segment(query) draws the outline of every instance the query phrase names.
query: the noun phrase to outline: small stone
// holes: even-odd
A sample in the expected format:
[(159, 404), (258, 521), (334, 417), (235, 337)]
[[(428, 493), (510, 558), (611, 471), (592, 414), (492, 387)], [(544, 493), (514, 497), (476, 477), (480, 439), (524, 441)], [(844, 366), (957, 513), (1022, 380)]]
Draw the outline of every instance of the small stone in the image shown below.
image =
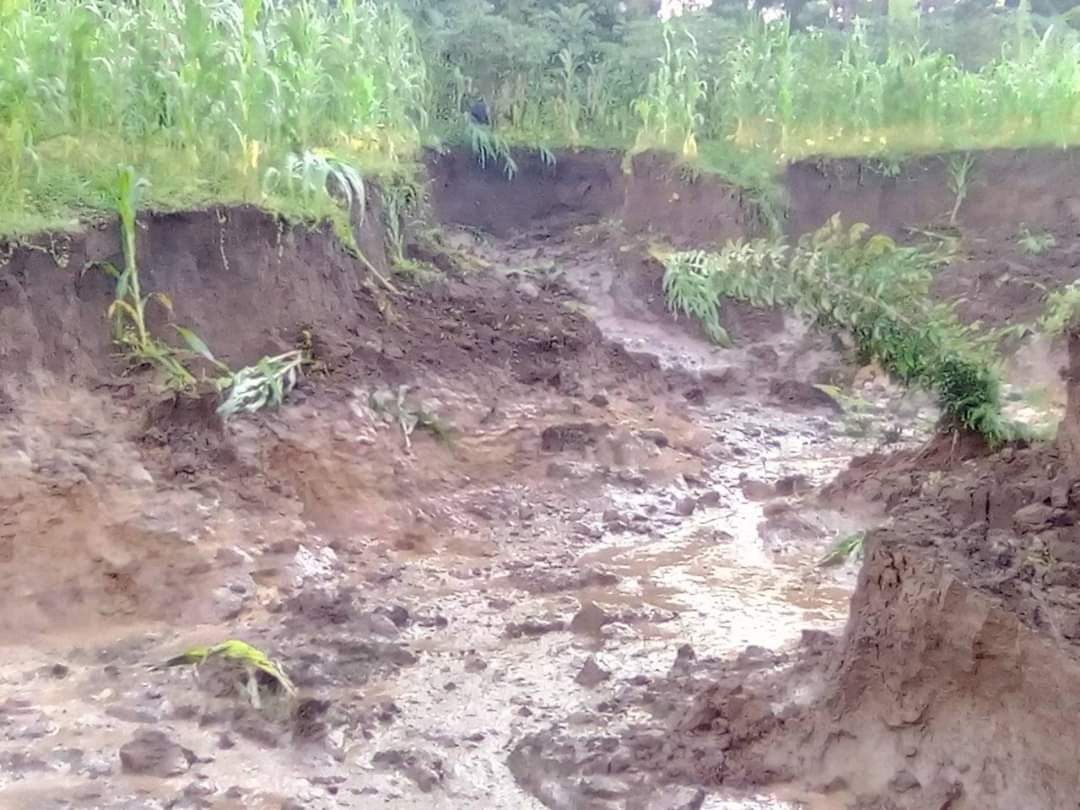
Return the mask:
[(805, 493), (810, 490), (811, 486), (808, 479), (802, 475), (793, 475), (783, 477), (777, 480), (775, 484), (775, 493), (783, 497), (797, 496)]
[(375, 612), (366, 617), (366, 622), (371, 633), (387, 638), (394, 638), (398, 636), (399, 632), (398, 625), (394, 623), (392, 619), (384, 614)]
[(160, 713), (142, 708), (120, 704), (111, 706), (105, 710), (105, 714), (109, 716), (122, 721), (131, 723), (150, 724), (157, 723), (160, 719)]
[(564, 621), (556, 618), (544, 619), (535, 618), (508, 624), (505, 633), (512, 638), (519, 638), (524, 636), (533, 637), (553, 632), (557, 632), (567, 629)]
[(773, 487), (763, 482), (751, 479), (743, 479), (740, 483), (740, 488), (743, 494), (748, 500), (757, 502), (772, 499), (775, 495), (775, 491)]
[(675, 660), (673, 664), (673, 669), (684, 669), (690, 666), (697, 658), (696, 654), (692, 646), (688, 644), (683, 644), (678, 648)]
[(608, 525), (615, 524), (623, 522), (622, 513), (618, 510), (613, 508), (609, 508), (604, 510), (602, 517), (604, 523)]
[(896, 773), (890, 782), (890, 787), (895, 791), (899, 793), (904, 793), (921, 787), (921, 783), (910, 771), (903, 769)]
[(405, 628), (410, 623), (410, 616), (409, 611), (403, 606), (399, 605), (395, 605), (388, 608), (377, 608), (375, 612), (380, 613), (388, 617), (394, 624), (398, 628)]
[(589, 400), (590, 404), (600, 408), (608, 407), (609, 403), (608, 397), (600, 393), (596, 393)]
[(49, 670), (50, 676), (57, 679), (65, 679), (70, 673), (70, 668), (63, 664), (57, 663), (52, 666)]
[(247, 592), (238, 592), (231, 587), (223, 586), (214, 590), (211, 596), (211, 610), (214, 617), (221, 621), (229, 621), (239, 616), (249, 598)]
[(611, 672), (601, 667), (594, 657), (590, 656), (585, 662), (575, 678), (577, 683), (587, 688), (594, 688), (607, 680), (611, 678)]
[(685, 517), (691, 516), (697, 508), (697, 502), (695, 498), (687, 496), (679, 499), (676, 504), (675, 509), (676, 514)]
[(604, 626), (614, 621), (614, 617), (610, 616), (593, 602), (585, 602), (571, 621), (569, 629), (576, 633), (588, 635), (599, 636)]
[(700, 495), (697, 499), (697, 504), (698, 508), (714, 508), (720, 505), (721, 501), (721, 496), (719, 492), (715, 491), (711, 491)]
[(699, 810), (703, 807), (706, 795), (703, 789), (686, 786), (671, 786), (663, 789), (656, 793), (631, 797), (626, 806), (628, 810)]
[(189, 798), (205, 798), (214, 795), (218, 790), (216, 786), (210, 781), (206, 779), (190, 782), (182, 791), (182, 795)]
[(145, 730), (140, 732), (120, 749), (119, 755), (123, 771), (127, 773), (167, 778), (185, 773), (190, 767), (195, 758), (192, 752), (180, 746), (159, 730)]
[(589, 777), (581, 781), (581, 790), (584, 795), (593, 798), (604, 800), (614, 800), (626, 795), (629, 791), (628, 785), (620, 779), (608, 776), (597, 775)]
[(195, 473), (197, 468), (197, 460), (194, 454), (190, 453), (180, 453), (173, 457), (172, 466), (174, 475), (191, 475)]
[(593, 469), (588, 465), (580, 463), (570, 462), (551, 462), (546, 469), (546, 477), (559, 480), (585, 480), (589, 478), (593, 475)]
[(483, 659), (478, 656), (472, 655), (466, 659), (464, 666), (465, 671), (471, 673), (477, 673), (486, 670), (489, 664)]
[(387, 750), (376, 753), (372, 759), (372, 764), (384, 769), (396, 770), (414, 782), (421, 791), (429, 793), (442, 784), (445, 775), (443, 763), (441, 759), (427, 752), (414, 749), (412, 750)]
[(665, 448), (670, 446), (670, 439), (664, 432), (658, 429), (646, 429), (639, 432), (639, 437), (643, 440), (652, 442), (658, 447)]
[(1013, 523), (1020, 532), (1033, 532), (1048, 528), (1053, 524), (1057, 510), (1050, 506), (1040, 503), (1036, 503), (1020, 508), (1013, 516)]
[(235, 546), (230, 547), (224, 547), (218, 550), (215, 556), (215, 561), (219, 566), (226, 567), (232, 567), (251, 563), (253, 559), (250, 554)]
[(91, 779), (96, 779), (110, 776), (114, 770), (112, 763), (104, 757), (95, 757), (85, 761), (79, 772)]

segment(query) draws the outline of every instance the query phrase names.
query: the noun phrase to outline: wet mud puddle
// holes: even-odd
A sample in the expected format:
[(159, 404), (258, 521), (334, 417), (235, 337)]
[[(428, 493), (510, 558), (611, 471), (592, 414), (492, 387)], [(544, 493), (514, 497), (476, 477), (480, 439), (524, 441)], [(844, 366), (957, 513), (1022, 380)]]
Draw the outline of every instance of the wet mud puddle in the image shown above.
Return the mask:
[[(750, 648), (780, 650), (794, 646), (806, 630), (838, 631), (846, 618), (855, 567), (822, 568), (818, 563), (837, 539), (862, 529), (857, 519), (817, 508), (800, 497), (834, 477), (854, 455), (874, 448), (877, 438), (843, 436), (842, 421), (819, 411), (796, 413), (748, 399), (721, 397), (691, 408), (700, 441), (694, 451), (701, 463), (694, 471), (664, 485), (634, 488), (615, 481), (603, 494), (608, 506), (571, 529), (590, 540), (551, 559), (528, 562), (524, 573), (490, 581), (479, 594), (469, 585), (444, 597), (437, 608), (458, 631), (427, 646), (428, 665), (412, 667), (385, 688), (403, 707), (403, 720), (377, 739), (380, 746), (407, 746), (418, 738), (466, 735), (469, 750), (453, 757), (453, 791), (416, 800), (396, 795), (388, 807), (611, 809), (636, 806), (609, 788), (530, 778), (530, 763), (518, 764), (517, 782), (505, 763), (519, 738), (550, 725), (569, 733), (618, 735), (621, 728), (637, 718), (611, 710), (609, 697), (624, 683), (639, 683), (669, 672), (679, 649), (689, 645), (697, 656), (734, 657)], [(579, 264), (573, 254), (559, 256), (569, 281), (607, 337), (634, 351), (656, 355), (664, 366), (701, 374), (713, 368), (754, 362), (745, 350), (722, 350), (661, 322), (621, 316), (609, 290), (617, 271), (595, 256)], [(716, 792), (683, 800), (661, 787), (649, 807), (731, 810), (834, 806), (826, 797), (745, 795)], [(768, 338), (779, 352), (794, 351), (807, 337), (800, 325), (788, 322), (782, 334)], [(485, 256), (496, 265), (521, 267), (528, 259), (512, 252)], [(645, 433), (667, 443), (662, 427)], [(394, 776), (386, 776), (385, 790), (393, 791)]]
[[(406, 458), (381, 454), (383, 438), (347, 419), (366, 401), (293, 403), (280, 414), (290, 448), (271, 458), (309, 488), (305, 507), (282, 499), (261, 510), (238, 511), (213, 493), (152, 482), (122, 438), (79, 424), (76, 443), (53, 454), (67, 463), (76, 449), (115, 473), (151, 559), (177, 560), (150, 576), (142, 556), (118, 558), (108, 492), (62, 507), (89, 517), (71, 537), (111, 566), (105, 594), (117, 607), (93, 632), (53, 633), (44, 643), (10, 642), (0, 667), (0, 808), (145, 809), (171, 808), (555, 810), (742, 810), (801, 806), (779, 796), (742, 796), (645, 785), (635, 792), (538, 767), (517, 750), (523, 738), (555, 728), (568, 735), (615, 737), (640, 718), (617, 697), (669, 672), (678, 656), (733, 658), (752, 648), (789, 649), (805, 631), (840, 629), (845, 618), (854, 568), (817, 565), (834, 540), (861, 529), (855, 518), (822, 510), (807, 495), (881, 440), (876, 432), (854, 434), (834, 408), (782, 406), (750, 392), (764, 345), (796, 376), (822, 354), (793, 323), (732, 350), (721, 350), (619, 301), (617, 270), (603, 252), (566, 248), (551, 255), (607, 336), (685, 373), (666, 400), (610, 389), (601, 408), (607, 432), (581, 452), (566, 447), (582, 437), (578, 401), (503, 401), (498, 424), (476, 421), (457, 456), (429, 441)], [(274, 651), (286, 663), (306, 702), (287, 733), (204, 695), (188, 672), (146, 670), (187, 645), (243, 637)], [(311, 520), (313, 502), (330, 512), (347, 504), (368, 522), (343, 544), (327, 543)], [(22, 426), (12, 455), (38, 466), (61, 430)], [(728, 375), (743, 372), (748, 391), (685, 397), (697, 380)], [(502, 268), (528, 265), (536, 247), (492, 243), (485, 259)], [(214, 578), (182, 628), (172, 621), (191, 575)], [(484, 414), (489, 405), (480, 392), (445, 382), (440, 398)], [(77, 571), (64, 586), (84, 600), (87, 573)], [(62, 517), (33, 514), (35, 526), (64, 525)], [(60, 408), (62, 420), (74, 410), (93, 423), (85, 403)], [(24, 578), (27, 601), (46, 599)], [(348, 451), (329, 455), (327, 433)], [(542, 448), (534, 438), (540, 427), (551, 441)], [(111, 529), (97, 537), (91, 525), (98, 520)], [(212, 566), (193, 555), (211, 548)], [(139, 605), (131, 594), (155, 594)]]

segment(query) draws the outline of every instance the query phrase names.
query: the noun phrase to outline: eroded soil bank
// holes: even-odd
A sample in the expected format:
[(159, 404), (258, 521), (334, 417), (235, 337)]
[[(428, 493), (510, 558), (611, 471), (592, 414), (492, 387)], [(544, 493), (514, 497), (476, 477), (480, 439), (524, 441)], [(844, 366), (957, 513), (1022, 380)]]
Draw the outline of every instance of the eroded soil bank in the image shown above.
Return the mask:
[[(65, 250), (17, 250), (1, 277), (0, 365), (6, 373), (0, 432), (0, 806), (18, 808), (731, 808), (811, 806), (1036, 808), (1069, 806), (1072, 688), (1072, 499), (1049, 450), (967, 460), (955, 448), (917, 456), (934, 409), (899, 391), (784, 315), (733, 309), (725, 314), (738, 346), (720, 350), (666, 315), (644, 241), (664, 232), (683, 242), (711, 241), (750, 226), (737, 192), (683, 180), (646, 161), (627, 179), (617, 161), (580, 156), (526, 168), (514, 185), (453, 155), (433, 170), (433, 207), (442, 219), (442, 277), (389, 292), (327, 236), (286, 229), (259, 212), (236, 210), (149, 219), (141, 238), (147, 280), (175, 298), (178, 314), (232, 362), (246, 362), (312, 328), (325, 374), (311, 374), (282, 410), (220, 426), (209, 402), (178, 404), (154, 396), (140, 376), (117, 378), (104, 331), (108, 286), (79, 266), (118, 251), (110, 230), (70, 243), (67, 276), (53, 264)], [(191, 645), (242, 637), (281, 659), (301, 692), (294, 704), (247, 707), (229, 682), (181, 669), (148, 670)], [(1003, 254), (1060, 280), (1077, 242), (1072, 220), (1047, 258), (1022, 256), (1002, 227), (969, 266), (947, 271), (974, 303), (996, 308), (1025, 283), (979, 280)], [(844, 633), (856, 571), (815, 565), (835, 538), (878, 522), (885, 513), (893, 523), (871, 537)], [(864, 400), (873, 418), (852, 418), (812, 386), (840, 382)], [(360, 241), (375, 269), (386, 271), (377, 217), (367, 217)], [(401, 415), (432, 414), (440, 430), (404, 433)], [(854, 455), (876, 451), (834, 483)]]

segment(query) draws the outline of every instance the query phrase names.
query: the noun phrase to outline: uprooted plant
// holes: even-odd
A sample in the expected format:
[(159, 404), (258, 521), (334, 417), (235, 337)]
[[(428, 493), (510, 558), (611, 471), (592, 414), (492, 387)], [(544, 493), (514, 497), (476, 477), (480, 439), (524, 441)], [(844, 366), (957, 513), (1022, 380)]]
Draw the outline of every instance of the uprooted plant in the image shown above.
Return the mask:
[(858, 559), (864, 554), (865, 533), (858, 532), (843, 536), (833, 543), (825, 554), (818, 562), (818, 567), (827, 567), (840, 565), (851, 559)]
[[(172, 326), (187, 348), (177, 347), (154, 336), (146, 322), (147, 306), (154, 301), (170, 313), (174, 310), (171, 300), (162, 292), (143, 293), (136, 254), (136, 217), (142, 192), (146, 185), (131, 166), (119, 170), (114, 188), (116, 207), (120, 222), (125, 267), (121, 271), (109, 264), (103, 268), (116, 282), (114, 300), (108, 310), (114, 337), (131, 369), (148, 366), (162, 374), (166, 388), (181, 393), (192, 393), (204, 383), (220, 393), (228, 392), (218, 408), (218, 413), (227, 419), (241, 412), (251, 413), (268, 406), (278, 406), (295, 385), (308, 358), (304, 349), (297, 349), (272, 357), (264, 357), (254, 365), (234, 372), (223, 362), (216, 358), (202, 338), (188, 327)], [(191, 367), (198, 357), (204, 360), (213, 374), (197, 376)]]
[(256, 710), (262, 708), (262, 692), (280, 693), (290, 698), (296, 695), (296, 688), (280, 664), (272, 659), (263, 651), (245, 642), (237, 640), (227, 640), (217, 644), (192, 648), (158, 665), (151, 666), (151, 670), (160, 670), (180, 666), (192, 666), (196, 674), (208, 664), (218, 665), (221, 670), (218, 674), (245, 697)]
[(942, 260), (940, 254), (914, 247), (903, 247), (884, 235), (868, 236), (865, 224), (844, 229), (836, 216), (823, 229), (801, 238), (795, 246), (768, 240), (729, 242), (718, 254), (698, 251), (659, 255), (666, 268), (663, 284), (671, 309), (698, 319), (717, 342), (728, 341), (719, 317), (721, 302), (728, 297), (760, 306), (789, 308), (823, 328), (850, 332), (862, 362), (876, 361), (901, 383), (919, 385), (937, 394), (946, 425), (975, 431), (994, 444), (1011, 438), (1016, 429), (1003, 421), (996, 347), (1003, 333), (960, 322), (951, 304), (934, 303), (930, 295), (931, 272)]

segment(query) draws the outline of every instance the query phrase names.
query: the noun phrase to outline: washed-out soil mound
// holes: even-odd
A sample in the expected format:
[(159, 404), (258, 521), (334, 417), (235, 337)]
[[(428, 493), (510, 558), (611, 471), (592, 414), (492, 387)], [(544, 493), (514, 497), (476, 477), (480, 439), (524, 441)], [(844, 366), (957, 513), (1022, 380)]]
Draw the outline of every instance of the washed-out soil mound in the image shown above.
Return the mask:
[(908, 472), (910, 491), (899, 496), (887, 525), (869, 534), (848, 623), (841, 638), (807, 632), (800, 650), (783, 653), (751, 648), (735, 661), (698, 660), (688, 647), (680, 650), (668, 675), (621, 684), (598, 708), (615, 718), (650, 716), (612, 737), (587, 737), (557, 727), (523, 741), (509, 761), (538, 795), (551, 794), (553, 783), (579, 785), (576, 802), (568, 793), (549, 801), (550, 807), (607, 807), (596, 795), (598, 785), (613, 796), (634, 797), (645, 783), (740, 788), (784, 784), (794, 798), (802, 790), (834, 797), (837, 806), (897, 810), (1046, 810), (1073, 806), (1080, 789), (1075, 764), (1080, 738), (1073, 719), (1080, 705), (1080, 488), (1063, 470), (1053, 449), (1012, 450), (943, 471)]
[[(328, 230), (295, 227), (252, 206), (140, 216), (136, 252), (143, 291), (166, 293), (174, 309), (172, 320), (195, 330), (220, 358), (239, 366), (295, 346), (302, 327), (318, 325), (329, 331), (347, 331), (356, 311), (355, 300), (369, 289), (370, 275)], [(5, 326), (0, 337), (0, 371), (18, 374), (43, 371), (65, 378), (91, 379), (117, 366), (110, 361), (114, 352), (106, 312), (114, 296), (114, 283), (100, 265), (124, 266), (119, 230), (115, 223), (102, 223), (71, 233), (51, 234), (10, 246), (0, 269), (0, 318)], [(354, 234), (361, 251), (376, 267), (386, 268), (380, 207), (375, 199), (363, 220), (354, 222)], [(151, 323), (159, 333), (168, 335), (164, 310), (150, 302)]]
[(887, 795), (897, 808), (1058, 808), (1072, 806), (1080, 789), (1074, 763), (1080, 737), (1071, 718), (1079, 708), (1080, 656), (1077, 610), (1080, 605), (1080, 496), (1052, 450), (1038, 448), (1004, 453), (942, 473), (911, 472), (911, 492), (894, 507), (890, 524), (870, 535), (846, 632), (826, 675), (827, 688), (807, 717), (811, 732), (803, 744), (807, 774), (819, 773), (823, 783), (843, 784), (856, 794)]

